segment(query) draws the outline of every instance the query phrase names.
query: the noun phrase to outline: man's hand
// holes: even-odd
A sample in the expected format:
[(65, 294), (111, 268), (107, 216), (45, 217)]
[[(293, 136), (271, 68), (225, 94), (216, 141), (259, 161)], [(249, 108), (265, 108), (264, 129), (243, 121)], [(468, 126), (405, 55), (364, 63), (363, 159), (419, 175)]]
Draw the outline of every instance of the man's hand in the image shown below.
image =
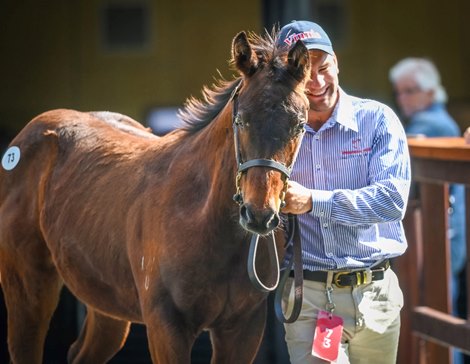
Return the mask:
[(286, 193), (285, 200), (286, 205), (281, 211), (284, 213), (300, 214), (308, 212), (312, 209), (312, 204), (311, 191), (298, 183), (293, 181), (288, 181), (288, 188)]

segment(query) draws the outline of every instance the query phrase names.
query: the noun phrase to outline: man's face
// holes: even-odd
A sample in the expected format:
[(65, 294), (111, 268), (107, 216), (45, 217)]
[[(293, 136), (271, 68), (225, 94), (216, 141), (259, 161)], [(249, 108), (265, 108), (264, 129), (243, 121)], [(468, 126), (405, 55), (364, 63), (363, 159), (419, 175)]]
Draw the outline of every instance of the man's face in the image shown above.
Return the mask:
[(409, 117), (419, 111), (426, 109), (433, 103), (434, 93), (432, 90), (425, 91), (420, 88), (418, 84), (411, 75), (409, 76), (404, 76), (396, 81), (394, 88), (396, 100), (401, 112), (404, 116)]
[(319, 50), (310, 50), (309, 52), (311, 63), (311, 74), (310, 79), (307, 83), (306, 92), (307, 97), (310, 103), (310, 109), (315, 112), (327, 112), (332, 110), (336, 104), (338, 92), (338, 73), (339, 73), (336, 56), (329, 55), (329, 54)]

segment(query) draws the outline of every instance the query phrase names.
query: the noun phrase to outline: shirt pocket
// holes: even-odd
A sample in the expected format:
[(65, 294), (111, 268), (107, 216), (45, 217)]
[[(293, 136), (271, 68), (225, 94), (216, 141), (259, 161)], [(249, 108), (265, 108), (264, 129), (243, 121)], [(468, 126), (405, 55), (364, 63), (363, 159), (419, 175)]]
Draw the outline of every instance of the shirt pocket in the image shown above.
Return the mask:
[(337, 159), (333, 160), (333, 165), (330, 173), (328, 177), (328, 185), (333, 189), (356, 189), (364, 187), (368, 185), (368, 154), (358, 154), (356, 155), (347, 155)]

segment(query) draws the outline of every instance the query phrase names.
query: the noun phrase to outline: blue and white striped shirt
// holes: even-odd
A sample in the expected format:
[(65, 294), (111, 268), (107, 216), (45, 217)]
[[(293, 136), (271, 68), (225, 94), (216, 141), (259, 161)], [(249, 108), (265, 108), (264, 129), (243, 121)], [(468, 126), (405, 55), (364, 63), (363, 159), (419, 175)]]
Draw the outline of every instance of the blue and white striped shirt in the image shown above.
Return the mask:
[(316, 132), (308, 126), (296, 161), (293, 168), (291, 179), (312, 190), (313, 207), (311, 212), (298, 216), (302, 243), (304, 269), (313, 270), (331, 270), (335, 269), (367, 267), (383, 259), (400, 255), (406, 250), (407, 244), (401, 221), (406, 209), (411, 178), (409, 154), (406, 137), (399, 119), (389, 107), (376, 101), (361, 99), (348, 95), (340, 89), (339, 100), (332, 115), (322, 127)]

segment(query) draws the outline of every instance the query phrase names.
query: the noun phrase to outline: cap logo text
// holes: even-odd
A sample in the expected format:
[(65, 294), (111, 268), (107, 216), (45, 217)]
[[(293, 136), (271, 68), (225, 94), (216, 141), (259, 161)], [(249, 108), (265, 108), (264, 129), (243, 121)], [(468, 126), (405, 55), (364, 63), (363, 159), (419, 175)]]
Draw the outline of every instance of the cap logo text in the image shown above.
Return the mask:
[(284, 39), (284, 41), (287, 45), (291, 46), (291, 45), (299, 40), (312, 39), (320, 39), (322, 38), (321, 34), (317, 32), (312, 29), (312, 30), (301, 32), (303, 33), (295, 33), (290, 35)]

